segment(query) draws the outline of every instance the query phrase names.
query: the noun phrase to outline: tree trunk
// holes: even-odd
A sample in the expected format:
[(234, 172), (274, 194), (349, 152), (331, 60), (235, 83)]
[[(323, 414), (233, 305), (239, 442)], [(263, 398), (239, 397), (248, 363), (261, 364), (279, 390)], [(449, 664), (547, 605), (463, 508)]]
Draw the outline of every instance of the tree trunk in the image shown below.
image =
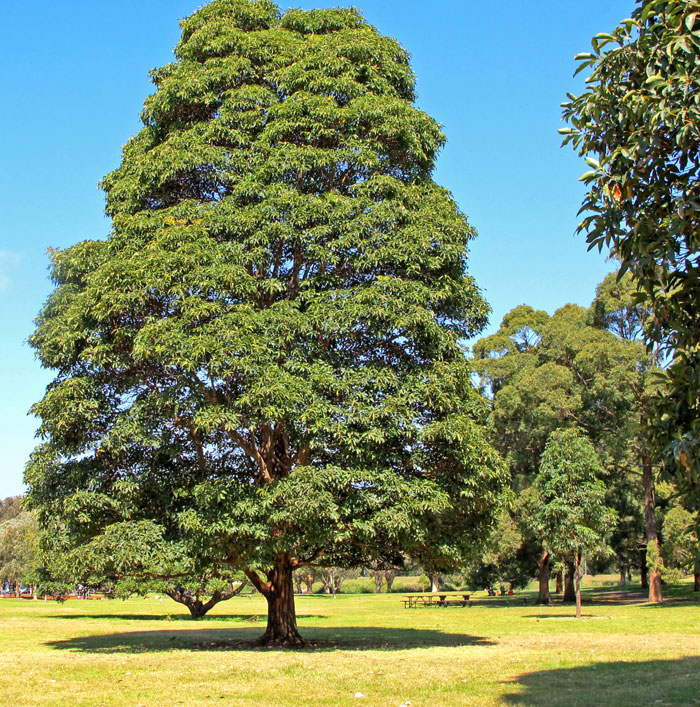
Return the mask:
[(375, 585), (375, 593), (380, 593), (381, 589), (382, 581), (386, 579), (387, 592), (391, 592), (391, 588), (395, 577), (397, 573), (395, 570), (378, 570), (374, 573)]
[(700, 592), (700, 552), (696, 557), (694, 565), (694, 587), (693, 592)]
[(255, 571), (246, 569), (246, 574), (253, 584), (267, 600), (268, 608), (268, 619), (266, 631), (262, 636), (254, 641), (255, 645), (295, 646), (300, 647), (306, 645), (298, 631), (297, 627), (292, 578), (293, 567), (287, 552), (279, 552), (274, 568), (266, 573), (267, 581), (263, 581)]
[(641, 558), (640, 574), (641, 584), (642, 589), (648, 590), (649, 586), (648, 579), (648, 571), (646, 563), (646, 548), (644, 548), (641, 553), (642, 557)]
[(556, 575), (555, 593), (561, 594), (563, 589), (563, 578), (562, 571), (563, 570), (559, 569)]
[(575, 577), (576, 613), (576, 618), (580, 619), (582, 614), (581, 609), (581, 591), (580, 586), (581, 582), (580, 561), (580, 553), (576, 551), (575, 556)]
[(624, 565), (623, 564), (620, 568), (620, 584), (624, 586), (626, 583), (626, 574)]
[(627, 567), (627, 580), (630, 584), (632, 582), (631, 565), (632, 564), (628, 564)]
[(440, 591), (439, 582), (439, 575), (437, 574), (432, 574), (430, 578), (431, 578), (431, 592), (438, 592)]
[(566, 560), (565, 564), (564, 591), (563, 602), (576, 602), (576, 597), (574, 585), (574, 562)]
[(653, 471), (650, 454), (642, 454), (642, 472), (645, 500), (645, 524), (647, 545), (646, 562), (649, 573), (649, 592), (648, 599), (649, 603), (661, 603), (663, 599), (662, 594), (660, 570), (660, 553), (655, 512), (655, 488)]
[(550, 570), (550, 553), (543, 550), (541, 557), (538, 563), (539, 583), (539, 589), (537, 602), (540, 604), (549, 604), (550, 602), (549, 586)]

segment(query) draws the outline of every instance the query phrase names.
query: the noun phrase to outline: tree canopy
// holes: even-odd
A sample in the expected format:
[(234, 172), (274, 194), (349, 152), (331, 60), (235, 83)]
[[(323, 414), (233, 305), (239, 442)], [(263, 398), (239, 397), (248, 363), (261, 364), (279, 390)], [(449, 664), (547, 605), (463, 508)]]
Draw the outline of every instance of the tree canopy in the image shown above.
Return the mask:
[[(120, 166), (102, 181), (113, 228), (107, 240), (88, 240), (52, 254), (55, 289), (39, 316), (31, 341), (43, 365), (56, 371), (55, 379), (33, 411), (41, 418), (41, 441), (28, 466), (29, 499), (55, 541), (127, 573), (160, 576), (173, 572), (163, 558), (186, 564), (185, 572), (213, 566), (239, 567), (269, 602), (266, 642), (299, 643), (292, 594), (292, 569), (307, 563), (337, 566), (368, 564), (407, 553), (430, 566), (449, 569), (471, 551), (487, 531), (506, 475), (484, 432), (487, 404), (473, 388), (461, 341), (481, 330), (489, 310), (466, 267), (467, 246), (474, 232), (448, 192), (430, 176), (444, 138), (436, 121), (415, 107), (414, 77), (406, 53), (395, 40), (381, 35), (354, 9), (280, 11), (270, 0), (215, 0), (184, 20), (174, 62), (151, 73), (157, 91), (145, 101), (142, 130), (125, 145)], [(141, 557), (128, 549), (141, 547), (148, 536), (151, 548)]]
[(663, 450), (689, 505), (700, 507), (700, 383), (696, 374), (700, 363), (700, 329), (697, 325), (697, 314), (700, 309), (700, 103), (700, 3), (695, 0), (639, 0), (633, 14), (610, 33), (600, 33), (592, 41), (592, 51), (580, 54), (578, 71), (590, 70), (586, 91), (564, 103), (564, 116), (571, 126), (560, 131), (591, 167), (581, 178), (589, 188), (582, 207), (585, 217), (579, 227), (592, 247), (609, 246), (621, 262), (621, 273), (630, 270), (651, 313), (646, 329), (649, 344), (660, 347), (672, 361), (665, 374), (666, 390), (658, 395), (649, 428)]
[(591, 441), (574, 428), (555, 430), (549, 438), (541, 459), (540, 472), (534, 484), (542, 501), (535, 520), (545, 544), (551, 550), (574, 562), (576, 569), (576, 617), (581, 618), (580, 571), (580, 562), (582, 555), (604, 551), (615, 520), (615, 512), (604, 504), (606, 488), (601, 478), (604, 472)]

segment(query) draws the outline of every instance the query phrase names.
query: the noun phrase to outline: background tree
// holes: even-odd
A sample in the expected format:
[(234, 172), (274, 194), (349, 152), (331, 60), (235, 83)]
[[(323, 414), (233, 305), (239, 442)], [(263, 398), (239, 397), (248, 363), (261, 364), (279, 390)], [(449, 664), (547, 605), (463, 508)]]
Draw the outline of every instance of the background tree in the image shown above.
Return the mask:
[[(650, 603), (662, 602), (661, 563), (660, 543), (657, 525), (656, 472), (654, 465), (652, 445), (649, 438), (649, 421), (654, 415), (653, 409), (655, 393), (658, 388), (658, 352), (653, 352), (651, 361), (646, 361), (639, 367), (637, 375), (630, 376), (627, 388), (633, 399), (633, 408), (638, 420), (638, 425), (632, 421), (628, 426), (631, 432), (625, 435), (641, 476), (645, 534), (644, 555), (641, 566), (642, 586), (648, 589)], [(590, 310), (591, 320), (595, 326), (607, 329), (624, 341), (637, 342), (643, 334), (644, 328), (651, 316), (651, 311), (645, 303), (640, 303), (637, 284), (629, 272), (618, 277), (611, 272), (596, 289), (596, 296)], [(629, 487), (630, 475), (622, 476), (617, 475), (618, 487), (615, 496), (621, 500), (618, 511), (625, 520), (626, 531), (632, 532), (637, 523), (634, 503), (630, 503), (626, 491)], [(627, 551), (630, 543), (624, 543), (619, 527), (614, 547)], [(634, 463), (628, 466), (634, 474), (637, 470)]]
[(23, 586), (31, 589), (33, 594), (36, 586), (40, 582), (39, 535), (38, 525), (34, 514), (21, 510), (18, 514), (10, 513), (11, 518), (0, 523), (0, 587), (4, 586), (18, 597)]
[(574, 428), (553, 431), (541, 459), (541, 469), (535, 483), (543, 502), (535, 519), (546, 547), (575, 564), (576, 617), (581, 619), (581, 560), (584, 556), (604, 551), (615, 521), (615, 512), (604, 505), (605, 487), (599, 477), (604, 473), (591, 442)]
[[(626, 530), (633, 531), (642, 523), (641, 453), (649, 451), (639, 443), (640, 406), (650, 367), (649, 358), (640, 342), (621, 338), (612, 332), (591, 325), (597, 315), (599, 321), (614, 320), (627, 331), (635, 331), (633, 314), (602, 299), (608, 280), (601, 286), (600, 298), (590, 311), (572, 304), (561, 308), (552, 316), (523, 304), (506, 315), (497, 333), (474, 344), (474, 366), (480, 377), (482, 387), (493, 399), (490, 425), (493, 443), (508, 461), (513, 477), (513, 487), (524, 502), (525, 492), (539, 473), (540, 461), (547, 439), (553, 431), (577, 425), (591, 438), (604, 465), (608, 470), (606, 503), (615, 507), (628, 524)], [(549, 579), (553, 555), (527, 526), (536, 511), (537, 493), (527, 501), (533, 507), (521, 514), (521, 533), (528, 547), (521, 550), (520, 557), (537, 557), (535, 565), (540, 581), (539, 602), (549, 603)], [(622, 554), (619, 564), (639, 563), (639, 534), (627, 542), (618, 534), (615, 546)], [(565, 600), (574, 600), (573, 565), (569, 561), (564, 586)], [(634, 545), (634, 557), (629, 556)]]
[(672, 580), (674, 574), (678, 573), (683, 575), (691, 571), (695, 574), (695, 591), (699, 591), (698, 582), (697, 559), (700, 555), (700, 546), (696, 530), (697, 526), (697, 518), (681, 506), (675, 505), (665, 513), (663, 523), (663, 542), (661, 546), (661, 551), (664, 567)]
[(578, 55), (579, 70), (591, 70), (584, 92), (564, 103), (564, 116), (571, 126), (559, 131), (565, 134), (564, 144), (570, 143), (592, 168), (581, 177), (589, 188), (581, 210), (587, 213), (578, 230), (585, 232), (590, 248), (608, 246), (621, 262), (621, 272), (632, 272), (642, 297), (652, 314), (645, 330), (650, 347), (658, 346), (670, 363), (664, 374), (664, 386), (654, 398), (653, 415), (647, 422), (652, 441), (663, 451), (691, 510), (700, 508), (700, 382), (696, 373), (700, 365), (700, 329), (697, 325), (697, 314), (700, 309), (700, 183), (700, 108), (696, 99), (700, 83), (700, 3), (695, 0), (640, 0), (629, 19), (623, 21), (612, 33), (601, 33), (592, 40), (592, 51)]
[(531, 516), (526, 516), (526, 509), (531, 508), (532, 489), (528, 489), (514, 501), (510, 510), (503, 509), (489, 537), (482, 547), (482, 552), (478, 558), (467, 566), (465, 579), (468, 586), (475, 588), (482, 587), (489, 589), (503, 585), (515, 589), (525, 587), (535, 574), (540, 558), (535, 549), (538, 541), (529, 541), (527, 534), (532, 532)]
[(11, 520), (19, 515), (22, 511), (22, 496), (13, 496), (15, 497), (10, 497), (0, 500), (0, 523)]
[[(102, 537), (145, 532), (156, 538), (166, 574), (180, 562), (187, 573), (211, 566), (239, 567), (268, 603), (268, 627), (260, 642), (299, 645), (291, 572), (302, 565), (358, 567), (406, 553), (442, 566), (459, 565), (487, 533), (504, 481), (504, 469), (483, 432), (488, 407), (473, 387), (460, 341), (481, 330), (488, 309), (466, 267), (466, 248), (473, 232), (447, 191), (430, 176), (444, 138), (436, 122), (415, 107), (414, 77), (405, 51), (392, 39), (382, 36), (353, 9), (281, 12), (270, 0), (216, 0), (183, 21), (175, 62), (151, 73), (157, 90), (145, 103), (142, 129), (124, 148), (122, 162), (103, 182), (113, 229), (106, 241), (86, 241), (52, 255), (55, 289), (38, 318), (32, 342), (43, 364), (57, 375), (34, 412), (40, 417), (43, 442), (34, 453), (26, 474), (30, 500), (45, 527), (69, 547), (95, 558)], [(123, 574), (142, 572), (141, 557), (123, 563)]]

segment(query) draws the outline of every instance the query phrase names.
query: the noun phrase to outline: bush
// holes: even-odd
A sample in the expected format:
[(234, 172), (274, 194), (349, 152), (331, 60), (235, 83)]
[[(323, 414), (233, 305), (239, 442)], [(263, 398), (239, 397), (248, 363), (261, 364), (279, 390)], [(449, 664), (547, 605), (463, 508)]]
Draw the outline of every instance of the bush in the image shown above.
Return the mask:
[(411, 576), (400, 576), (395, 578), (392, 588), (392, 593), (414, 593), (423, 592), (429, 590), (431, 585), (430, 581), (425, 574), (419, 577)]
[(348, 594), (366, 594), (373, 593), (374, 585), (374, 580), (369, 578), (359, 578), (357, 579), (348, 579), (343, 582), (339, 591), (339, 593)]

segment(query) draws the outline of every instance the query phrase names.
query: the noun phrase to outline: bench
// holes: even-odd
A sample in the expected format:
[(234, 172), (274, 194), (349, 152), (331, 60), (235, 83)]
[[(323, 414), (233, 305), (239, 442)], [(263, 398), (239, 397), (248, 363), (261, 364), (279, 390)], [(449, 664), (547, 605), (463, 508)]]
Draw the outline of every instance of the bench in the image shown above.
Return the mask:
[(443, 593), (424, 593), (407, 595), (402, 601), (404, 608), (417, 608), (420, 606), (447, 606), (452, 605), (471, 606), (470, 594), (466, 593), (455, 593), (451, 594)]

